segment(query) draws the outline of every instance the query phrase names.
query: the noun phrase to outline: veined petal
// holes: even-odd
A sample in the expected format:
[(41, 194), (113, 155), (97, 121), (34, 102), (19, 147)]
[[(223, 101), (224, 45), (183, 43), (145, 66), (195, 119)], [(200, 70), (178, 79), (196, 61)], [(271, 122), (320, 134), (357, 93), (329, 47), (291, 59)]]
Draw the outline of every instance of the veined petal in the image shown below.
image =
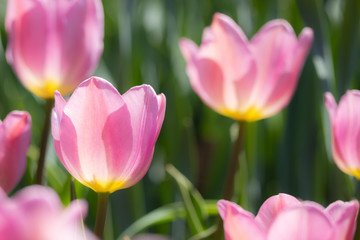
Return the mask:
[(296, 207), (280, 213), (271, 226), (269, 230), (268, 236), (268, 240), (290, 240), (288, 239), (297, 240), (320, 240), (318, 239), (327, 240), (333, 240), (335, 236), (336, 231), (332, 222), (328, 218), (322, 211), (315, 207), (307, 206), (302, 206), (300, 207)]
[(0, 148), (0, 185), (6, 192), (10, 192), (21, 179), (25, 171), (27, 160), (27, 152), (30, 145), (31, 135), (31, 119), (30, 115), (26, 112), (20, 111), (14, 111), (9, 114), (1, 124), (0, 122), (0, 144), (2, 145)]
[(254, 216), (250, 213), (244, 210), (239, 206), (231, 202), (222, 200), (218, 202), (218, 209), (224, 223), (224, 228), (225, 236), (226, 240), (236, 240), (240, 239), (245, 240), (266, 240), (266, 233), (262, 227), (255, 221)]
[[(158, 123), (159, 110), (164, 111), (164, 106), (159, 106), (158, 98), (154, 90), (148, 85), (140, 85), (142, 86), (133, 87), (123, 95), (124, 100), (129, 110), (131, 119), (131, 127), (133, 139), (133, 143), (132, 152), (130, 157), (126, 164), (122, 166), (123, 171), (122, 178), (126, 180), (130, 179), (134, 179), (134, 176), (143, 176), (147, 171), (152, 158), (153, 149), (158, 135), (159, 130), (158, 127), (161, 121)], [(161, 103), (163, 104), (165, 99), (162, 99)], [(132, 180), (132, 185), (135, 184)]]
[[(360, 142), (360, 111), (357, 110), (357, 106), (359, 105), (360, 101), (360, 91), (356, 90), (352, 90), (347, 92), (341, 99), (337, 110), (336, 119), (334, 123), (332, 124), (333, 128), (334, 145), (334, 159), (339, 167), (345, 172), (354, 175), (360, 179), (360, 148), (359, 150)], [(337, 151), (335, 155), (335, 150)]]
[(294, 207), (301, 206), (301, 204), (299, 200), (298, 200), (294, 197), (290, 195), (284, 194), (278, 194), (280, 195), (273, 196), (266, 200), (261, 207), (255, 219), (262, 226), (266, 229), (268, 230), (276, 218), (281, 212), (285, 211), (290, 208)]
[(337, 235), (336, 239), (348, 240), (352, 240), (353, 239), (356, 227), (356, 221), (358, 213), (359, 207), (359, 202), (354, 200), (350, 202), (337, 201), (331, 204), (326, 208), (325, 212), (329, 215), (330, 215), (333, 220), (337, 226)]
[(122, 108), (125, 104), (122, 98), (115, 88), (108, 82), (100, 78), (93, 77), (81, 83), (69, 100), (64, 108), (64, 112), (62, 117), (60, 139), (63, 157), (69, 159), (69, 163), (73, 165), (73, 162), (80, 162), (76, 168), (79, 173), (79, 166), (81, 166), (81, 182), (86, 182), (90, 183), (97, 182), (101, 183), (108, 180), (109, 172), (109, 168), (104, 162), (107, 156), (103, 134), (104, 127), (108, 120), (108, 116)]

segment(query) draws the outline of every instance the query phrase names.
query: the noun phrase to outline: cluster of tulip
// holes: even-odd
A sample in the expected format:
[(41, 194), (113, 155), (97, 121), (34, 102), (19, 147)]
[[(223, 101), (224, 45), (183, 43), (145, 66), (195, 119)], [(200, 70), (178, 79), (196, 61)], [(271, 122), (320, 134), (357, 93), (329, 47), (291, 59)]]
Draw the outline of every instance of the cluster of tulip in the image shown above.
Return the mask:
[[(83, 227), (82, 220), (86, 212), (86, 202), (77, 199), (64, 209), (56, 193), (49, 187), (35, 185), (24, 188), (9, 199), (5, 194), (11, 192), (23, 176), (26, 166), (27, 151), (30, 144), (31, 117), (27, 112), (13, 111), (0, 124), (0, 185), (2, 189), (0, 199), (0, 235), (10, 239), (102, 239), (108, 195), (115, 191), (133, 186), (146, 174), (152, 160), (155, 144), (160, 132), (165, 114), (166, 100), (164, 94), (157, 95), (150, 85), (135, 86), (122, 95), (106, 80), (99, 77), (89, 77), (97, 65), (103, 49), (104, 21), (101, 0), (8, 0), (6, 16), (6, 29), (8, 34), (7, 59), (20, 81), (31, 92), (42, 99), (54, 99), (55, 105), (51, 113), (51, 130), (57, 155), (68, 172), (78, 181), (99, 194), (98, 213), (94, 234)], [(208, 106), (219, 113), (243, 123), (255, 121), (273, 116), (287, 106), (295, 90), (300, 73), (313, 39), (313, 31), (306, 27), (297, 38), (290, 24), (284, 20), (273, 20), (268, 23), (249, 41), (238, 25), (228, 16), (216, 13), (210, 26), (204, 30), (202, 43), (199, 48), (189, 39), (180, 39), (180, 49), (187, 63), (187, 71), (192, 88)], [(235, 153), (226, 188), (231, 189), (218, 204), (218, 209), (223, 221), (226, 240), (249, 239), (353, 239), (359, 204), (356, 200), (349, 202), (338, 201), (325, 208), (314, 202), (306, 201), (302, 202), (289, 195), (281, 194), (269, 198), (261, 207), (256, 217), (239, 206), (230, 201), (239, 153)], [(326, 92), (325, 99), (332, 127), (332, 145), (335, 162), (341, 170), (360, 179), (360, 124), (360, 110), (356, 108), (360, 98), (360, 93), (355, 90), (348, 92), (341, 100), (338, 109), (332, 95)], [(67, 100), (63, 96), (72, 93)]]

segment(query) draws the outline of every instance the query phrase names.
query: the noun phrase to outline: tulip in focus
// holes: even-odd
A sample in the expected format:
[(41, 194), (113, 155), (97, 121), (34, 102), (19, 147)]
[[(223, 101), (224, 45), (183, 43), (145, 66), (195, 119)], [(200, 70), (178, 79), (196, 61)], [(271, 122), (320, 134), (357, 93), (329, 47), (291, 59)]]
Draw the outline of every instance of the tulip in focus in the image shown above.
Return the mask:
[(290, 240), (352, 240), (355, 232), (357, 215), (359, 207), (359, 203), (355, 200), (348, 202), (337, 201), (324, 208), (320, 205), (314, 202), (307, 201), (301, 202), (292, 196), (285, 194), (280, 194), (269, 198), (264, 203), (256, 216), (232, 202), (222, 200), (218, 202), (218, 209), (224, 223), (225, 240)]
[(330, 92), (325, 93), (325, 103), (329, 114), (332, 132), (332, 151), (334, 160), (336, 164), (341, 170), (347, 174), (355, 176), (356, 178), (360, 180), (360, 111), (359, 107), (360, 105), (360, 91), (356, 90), (349, 90), (341, 99), (338, 107), (333, 96)]
[(0, 186), (7, 194), (15, 187), (22, 177), (24, 173), (26, 167), (27, 159), (27, 152), (30, 144), (31, 136), (31, 119), (30, 115), (26, 112), (20, 111), (13, 111), (5, 118), (3, 122), (0, 119)]
[(238, 25), (229, 17), (219, 13), (215, 13), (211, 26), (204, 30), (202, 42), (199, 48), (190, 39), (181, 39), (180, 44), (180, 49), (187, 63), (187, 73), (190, 79), (190, 83), (193, 89), (206, 104), (214, 110), (221, 114), (234, 119), (251, 122), (272, 116), (282, 110), (289, 102), (295, 90), (300, 73), (313, 39), (312, 29), (304, 28), (298, 39), (289, 23), (284, 20), (274, 20), (269, 22), (249, 41)]
[(165, 110), (165, 98), (163, 94), (157, 95), (150, 85), (143, 85), (134, 87), (122, 95), (106, 80), (96, 77), (91, 77), (80, 84), (68, 101), (64, 100), (59, 92), (55, 91), (55, 106), (52, 116), (52, 132), (56, 152), (65, 167), (73, 177), (83, 184), (98, 192), (111, 192), (132, 186), (144, 176), (148, 169), (152, 159), (155, 144), (163, 122)]
[(85, 201), (81, 200), (77, 200), (70, 203), (68, 207), (64, 209), (62, 204), (56, 192), (50, 188), (37, 185), (32, 185), (21, 190), (13, 197), (8, 199), (4, 192), (0, 192), (0, 217), (1, 221), (0, 228), (0, 233), (1, 239), (22, 240), (93, 240), (98, 239), (91, 232), (84, 227), (82, 222), (85, 217), (87, 209), (87, 205)]
[(34, 94), (42, 98), (53, 98), (55, 89), (65, 94), (72, 92), (81, 81), (90, 76), (96, 67), (103, 49), (104, 22), (103, 15), (103, 10), (101, 0), (74, 0), (70, 1), (58, 0), (8, 0), (6, 16), (5, 22), (8, 35), (8, 44), (6, 52), (6, 56), (9, 63), (13, 68), (17, 76), (25, 87)]

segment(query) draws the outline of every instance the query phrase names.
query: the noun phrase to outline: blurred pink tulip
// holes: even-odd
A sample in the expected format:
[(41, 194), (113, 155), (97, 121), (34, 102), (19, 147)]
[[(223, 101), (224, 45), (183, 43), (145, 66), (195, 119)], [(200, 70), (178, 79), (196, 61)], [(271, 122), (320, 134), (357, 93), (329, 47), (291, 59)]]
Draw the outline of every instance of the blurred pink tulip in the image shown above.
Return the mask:
[(1, 239), (16, 240), (84, 240), (97, 239), (91, 232), (84, 227), (82, 222), (85, 217), (87, 209), (87, 205), (85, 201), (81, 200), (74, 201), (65, 209), (56, 193), (51, 188), (35, 185), (23, 189), (12, 198), (7, 198), (4, 193), (0, 193), (0, 233)]
[(8, 0), (6, 16), (6, 28), (8, 35), (8, 45), (6, 53), (7, 59), (22, 83), (29, 91), (42, 98), (54, 98), (54, 90), (58, 90), (65, 94), (72, 92), (80, 82), (91, 75), (97, 65), (103, 49), (104, 22), (102, 5), (101, 0), (73, 0), (69, 1), (57, 0)]
[(152, 159), (155, 144), (163, 122), (165, 110), (165, 98), (163, 94), (157, 95), (149, 85), (143, 85), (132, 88), (122, 96), (107, 80), (96, 77), (92, 77), (81, 83), (67, 102), (62, 97), (59, 92), (55, 91), (55, 106), (52, 117), (52, 132), (56, 151), (61, 161), (74, 178), (97, 192), (111, 192), (132, 186), (144, 176), (148, 169)]
[(0, 186), (4, 191), (8, 193), (15, 187), (22, 177), (24, 173), (26, 167), (27, 159), (27, 152), (30, 144), (31, 134), (31, 119), (30, 115), (26, 112), (20, 111), (13, 111), (5, 118), (2, 123), (0, 119)]
[(289, 23), (284, 20), (274, 20), (269, 22), (249, 41), (238, 25), (229, 17), (219, 13), (215, 13), (211, 26), (204, 30), (202, 42), (199, 48), (190, 39), (181, 39), (180, 44), (180, 49), (187, 63), (187, 73), (190, 79), (190, 83), (194, 90), (207, 105), (219, 113), (226, 116), (237, 120), (254, 121), (272, 116), (282, 110), (289, 102), (296, 87), (299, 75), (312, 42), (313, 36), (312, 28), (304, 28), (298, 39)]
[(301, 202), (292, 196), (285, 194), (280, 194), (269, 198), (263, 203), (256, 217), (251, 213), (243, 209), (235, 203), (223, 200), (218, 201), (218, 209), (224, 223), (224, 228), (226, 240), (252, 240), (254, 239), (261, 240), (352, 240), (356, 226), (356, 220), (359, 207), (359, 203), (355, 200), (348, 202), (337, 201), (329, 205), (326, 209), (314, 202), (307, 201)]
[(337, 106), (334, 98), (330, 92), (325, 93), (325, 102), (330, 119), (332, 131), (332, 147), (333, 157), (336, 164), (340, 169), (347, 174), (355, 176), (356, 178), (360, 180), (360, 111), (359, 107), (360, 103), (360, 91), (356, 90), (349, 90), (340, 100), (339, 106)]

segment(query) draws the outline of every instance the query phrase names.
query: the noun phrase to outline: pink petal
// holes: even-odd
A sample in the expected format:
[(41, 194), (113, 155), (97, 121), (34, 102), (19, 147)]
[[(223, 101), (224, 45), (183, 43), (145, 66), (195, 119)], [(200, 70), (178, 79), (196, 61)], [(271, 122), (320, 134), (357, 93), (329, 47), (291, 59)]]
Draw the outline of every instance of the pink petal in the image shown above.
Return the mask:
[(8, 2), (6, 20), (6, 28), (9, 35), (8, 47), (6, 52), (8, 61), (12, 64), (14, 64), (15, 71), (23, 82), (27, 72), (31, 71), (35, 76), (40, 78), (44, 71), (45, 63), (47, 32), (46, 26), (47, 18), (46, 7), (41, 1), (35, 0), (10, 0)]
[[(108, 119), (111, 114), (126, 113), (126, 109), (124, 101), (121, 96), (113, 86), (105, 80), (97, 77), (93, 77), (80, 84), (67, 103), (62, 117), (60, 139), (64, 165), (73, 165), (74, 169), (81, 175), (79, 181), (87, 183), (94, 182), (106, 184), (109, 180), (109, 174), (111, 174), (111, 166), (103, 163), (107, 158), (107, 137), (105, 127), (110, 125), (122, 129), (127, 127), (128, 123), (122, 123), (125, 125), (114, 126), (113, 121)], [(119, 139), (122, 144), (121, 148), (126, 150), (131, 151), (132, 142)], [(68, 169), (72, 175), (71, 169)]]
[(358, 201), (353, 201), (349, 202), (337, 201), (333, 203), (327, 207), (325, 212), (332, 217), (333, 220), (337, 226), (337, 239), (349, 240), (353, 239), (356, 227), (356, 221), (358, 213), (359, 208), (359, 204)]
[[(266, 115), (269, 116), (274, 114), (281, 110), (282, 106), (287, 104), (295, 88), (297, 81), (297, 72), (301, 69), (292, 69), (294, 57), (297, 47), (297, 38), (290, 24), (284, 20), (273, 20), (264, 25), (254, 37), (251, 41), (251, 50), (256, 60), (257, 68), (258, 72), (256, 80), (256, 85), (252, 97), (255, 104), (260, 109), (266, 106), (272, 108), (267, 111)], [(277, 104), (275, 108), (269, 100), (270, 98), (284, 99), (281, 104)]]
[(290, 195), (284, 194), (278, 194), (280, 195), (273, 196), (266, 200), (261, 207), (255, 219), (260, 225), (264, 227), (264, 229), (269, 229), (271, 224), (272, 224), (280, 213), (289, 209), (293, 207), (301, 206), (301, 202), (294, 197)]
[(332, 223), (322, 211), (315, 207), (309, 206), (302, 207), (297, 207), (281, 212), (270, 227), (268, 235), (268, 240), (290, 240), (288, 239), (297, 240), (320, 240), (333, 240), (335, 235), (335, 231), (334, 226)]
[(132, 153), (129, 159), (123, 167), (123, 179), (130, 180), (126, 185), (126, 187), (131, 186), (144, 176), (148, 169), (151, 162), (155, 143), (159, 132), (159, 126), (161, 126), (165, 109), (165, 98), (160, 96), (160, 100), (161, 106), (159, 106), (158, 97), (150, 85), (142, 85), (141, 86), (133, 87), (123, 95), (124, 100), (129, 110), (131, 117), (131, 127), (133, 139), (133, 148)]
[[(293, 49), (286, 49), (286, 44), (283, 48), (283, 52), (284, 51), (288, 51), (288, 56), (285, 52), (284, 66), (283, 73), (279, 77), (277, 81), (273, 86), (273, 89), (268, 98), (266, 102), (266, 109), (264, 114), (269, 115), (275, 114), (285, 107), (289, 102), (293, 95), (295, 89), (297, 85), (298, 79), (307, 55), (311, 46), (313, 38), (313, 33), (312, 29), (308, 28), (304, 28), (300, 35), (298, 40), (295, 44)], [(278, 66), (280, 72), (282, 66)]]
[[(239, 26), (229, 17), (220, 13), (216, 13), (213, 18), (213, 21), (210, 28), (203, 33), (208, 35), (204, 37), (205, 42), (203, 42), (199, 50), (197, 57), (197, 62), (205, 61), (214, 62), (214, 65), (218, 65), (220, 70), (217, 74), (222, 83), (222, 89), (216, 89), (222, 96), (220, 103), (225, 105), (227, 109), (234, 111), (239, 109), (241, 111), (247, 107), (248, 100), (254, 85), (253, 79), (256, 75), (255, 68), (255, 63), (248, 46), (248, 42), (246, 37)], [(205, 68), (201, 73), (199, 70), (199, 77), (203, 86), (211, 84), (205, 76), (200, 76), (205, 73)], [(207, 71), (211, 71), (211, 65), (206, 65), (205, 66)], [(208, 36), (212, 34), (212, 38)], [(213, 86), (214, 90), (216, 86)]]
[(360, 148), (359, 150), (360, 142), (360, 112), (357, 108), (360, 103), (360, 91), (357, 90), (348, 91), (341, 99), (338, 107), (335, 121), (332, 123), (333, 129), (333, 147), (334, 159), (339, 168), (345, 172), (350, 173), (355, 170), (359, 171), (360, 167)]
[(245, 240), (252, 240), (256, 239), (259, 240), (266, 239), (265, 231), (263, 229), (255, 220), (252, 214), (244, 210), (240, 207), (234, 203), (224, 200), (218, 201), (218, 209), (224, 223), (224, 228), (225, 236), (226, 240), (236, 240), (240, 239)]
[(14, 111), (10, 113), (0, 125), (0, 185), (6, 192), (10, 192), (16, 185), (22, 177), (25, 171), (27, 160), (27, 152), (30, 145), (31, 133), (31, 119), (30, 115), (26, 112), (18, 111)]

